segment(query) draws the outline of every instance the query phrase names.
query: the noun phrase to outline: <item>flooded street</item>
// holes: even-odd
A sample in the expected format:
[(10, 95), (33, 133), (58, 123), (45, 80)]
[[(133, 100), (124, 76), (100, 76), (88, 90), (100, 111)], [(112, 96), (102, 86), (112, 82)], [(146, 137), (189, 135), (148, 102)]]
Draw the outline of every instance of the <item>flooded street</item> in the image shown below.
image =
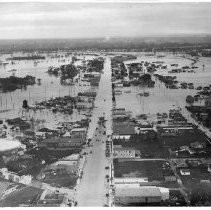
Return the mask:
[[(111, 74), (110, 59), (108, 56), (105, 61), (104, 68), (104, 72), (101, 78), (97, 95), (95, 103), (96, 108), (94, 109), (93, 114), (88, 132), (88, 137), (92, 139), (93, 146), (84, 150), (92, 151), (92, 154), (87, 154), (87, 161), (83, 172), (83, 176), (79, 185), (77, 188), (76, 198), (75, 199), (78, 203), (79, 206), (104, 206), (106, 203), (106, 177), (105, 179), (106, 172), (105, 167), (109, 164), (105, 156), (105, 141), (107, 140), (106, 135), (103, 134), (104, 130), (107, 134), (111, 134), (111, 123), (112, 125), (111, 116), (112, 105), (111, 100)], [(99, 117), (103, 117), (101, 116), (105, 116), (106, 124), (105, 129), (97, 124)], [(89, 190), (87, 193), (87, 188)]]
[[(193, 89), (169, 89), (165, 87), (164, 83), (162, 83), (157, 79), (153, 76), (152, 78), (155, 82), (155, 87), (153, 88), (143, 87), (139, 86), (135, 86), (120, 88), (122, 91), (122, 95), (116, 95), (116, 103), (117, 107), (125, 107), (127, 111), (131, 111), (133, 116), (133, 117), (140, 114), (156, 114), (159, 112), (165, 112), (170, 108), (174, 106), (180, 106), (184, 111), (186, 104), (186, 99), (187, 95), (193, 95), (197, 93), (197, 90)], [(164, 65), (167, 65), (167, 70), (159, 70), (155, 73), (157, 74), (175, 76), (177, 76), (177, 80), (180, 82), (194, 83), (194, 87), (201, 85), (205, 86), (211, 84), (211, 60), (208, 58), (200, 58), (199, 62), (195, 65), (200, 68), (196, 69), (196, 73), (169, 73), (167, 72), (173, 68), (169, 64), (177, 63), (181, 67), (186, 65), (190, 65), (192, 61), (177, 55), (168, 54), (162, 58), (157, 58), (156, 56), (152, 56), (138, 55), (137, 59), (124, 62), (125, 64), (134, 63), (138, 63), (142, 61), (153, 62), (159, 61), (160, 62), (164, 62)], [(149, 97), (142, 97), (137, 94), (141, 93), (143, 92), (149, 92)], [(203, 69), (203, 64), (205, 64), (205, 69)], [(127, 91), (131, 91), (131, 93), (126, 93)], [(133, 103), (130, 102), (133, 101)]]

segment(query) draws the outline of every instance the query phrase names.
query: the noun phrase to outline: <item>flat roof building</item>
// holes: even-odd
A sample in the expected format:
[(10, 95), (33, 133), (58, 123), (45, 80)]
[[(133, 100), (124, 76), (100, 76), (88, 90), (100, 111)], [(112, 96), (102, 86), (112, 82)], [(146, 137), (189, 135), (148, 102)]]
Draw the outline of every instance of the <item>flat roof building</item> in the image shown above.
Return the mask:
[(146, 204), (159, 203), (163, 200), (165, 200), (169, 198), (169, 190), (166, 188), (161, 188), (154, 186), (141, 186), (130, 184), (132, 185), (120, 185), (116, 186), (115, 193), (115, 204), (136, 204), (134, 203), (141, 204)]

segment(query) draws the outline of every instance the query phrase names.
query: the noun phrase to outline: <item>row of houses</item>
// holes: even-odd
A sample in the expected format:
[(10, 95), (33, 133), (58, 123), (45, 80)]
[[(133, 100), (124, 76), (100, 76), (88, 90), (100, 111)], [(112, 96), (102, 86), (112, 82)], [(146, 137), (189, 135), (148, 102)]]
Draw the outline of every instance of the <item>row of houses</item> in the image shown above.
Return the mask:
[(44, 140), (40, 142), (38, 146), (41, 148), (44, 148), (50, 150), (73, 150), (79, 148), (81, 148), (84, 143), (85, 143), (86, 139), (87, 129), (85, 128), (75, 128), (71, 130), (70, 135), (71, 136), (55, 136), (51, 138), (44, 139)]

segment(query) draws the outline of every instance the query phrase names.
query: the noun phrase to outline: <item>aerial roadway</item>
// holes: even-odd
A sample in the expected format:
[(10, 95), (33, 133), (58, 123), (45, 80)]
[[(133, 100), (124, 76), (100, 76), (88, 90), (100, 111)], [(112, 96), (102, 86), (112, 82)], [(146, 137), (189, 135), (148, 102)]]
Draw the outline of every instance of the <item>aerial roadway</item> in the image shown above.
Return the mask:
[[(90, 147), (86, 147), (82, 152), (86, 151), (87, 155), (87, 159), (83, 170), (83, 174), (79, 184), (76, 186), (75, 203), (79, 206), (102, 206), (109, 205), (108, 202), (107, 194), (109, 190), (109, 183), (107, 177), (110, 171), (105, 168), (109, 166), (109, 161), (105, 155), (105, 144), (107, 136), (111, 134), (111, 121), (112, 99), (112, 92), (111, 75), (111, 71), (110, 58), (106, 57), (104, 65), (104, 73), (102, 74), (96, 99), (95, 104), (96, 108), (94, 108), (93, 115), (88, 132), (88, 138), (92, 139)], [(98, 124), (100, 116), (105, 118), (105, 124)]]

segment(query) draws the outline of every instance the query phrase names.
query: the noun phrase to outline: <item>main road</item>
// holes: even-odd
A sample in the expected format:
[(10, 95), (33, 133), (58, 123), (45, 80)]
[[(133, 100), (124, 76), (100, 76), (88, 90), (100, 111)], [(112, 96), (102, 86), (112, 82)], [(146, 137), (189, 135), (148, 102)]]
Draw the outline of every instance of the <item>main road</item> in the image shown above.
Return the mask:
[[(106, 57), (104, 64), (104, 72), (101, 76), (99, 87), (95, 102), (95, 107), (93, 111), (93, 115), (91, 119), (90, 125), (87, 136), (92, 139), (91, 143), (93, 146), (85, 149), (90, 151), (87, 156), (87, 160), (83, 170), (83, 175), (80, 182), (76, 188), (75, 200), (79, 206), (103, 206), (107, 204), (107, 200), (106, 195), (108, 191), (108, 183), (106, 178), (105, 178), (109, 171), (104, 168), (108, 166), (109, 162), (105, 156), (105, 146), (106, 136), (111, 134), (112, 130), (111, 112), (112, 108), (112, 95), (111, 72), (111, 62), (109, 57)], [(105, 126), (98, 126), (98, 120), (100, 116), (104, 116), (106, 120)], [(107, 131), (105, 136), (103, 131)]]

